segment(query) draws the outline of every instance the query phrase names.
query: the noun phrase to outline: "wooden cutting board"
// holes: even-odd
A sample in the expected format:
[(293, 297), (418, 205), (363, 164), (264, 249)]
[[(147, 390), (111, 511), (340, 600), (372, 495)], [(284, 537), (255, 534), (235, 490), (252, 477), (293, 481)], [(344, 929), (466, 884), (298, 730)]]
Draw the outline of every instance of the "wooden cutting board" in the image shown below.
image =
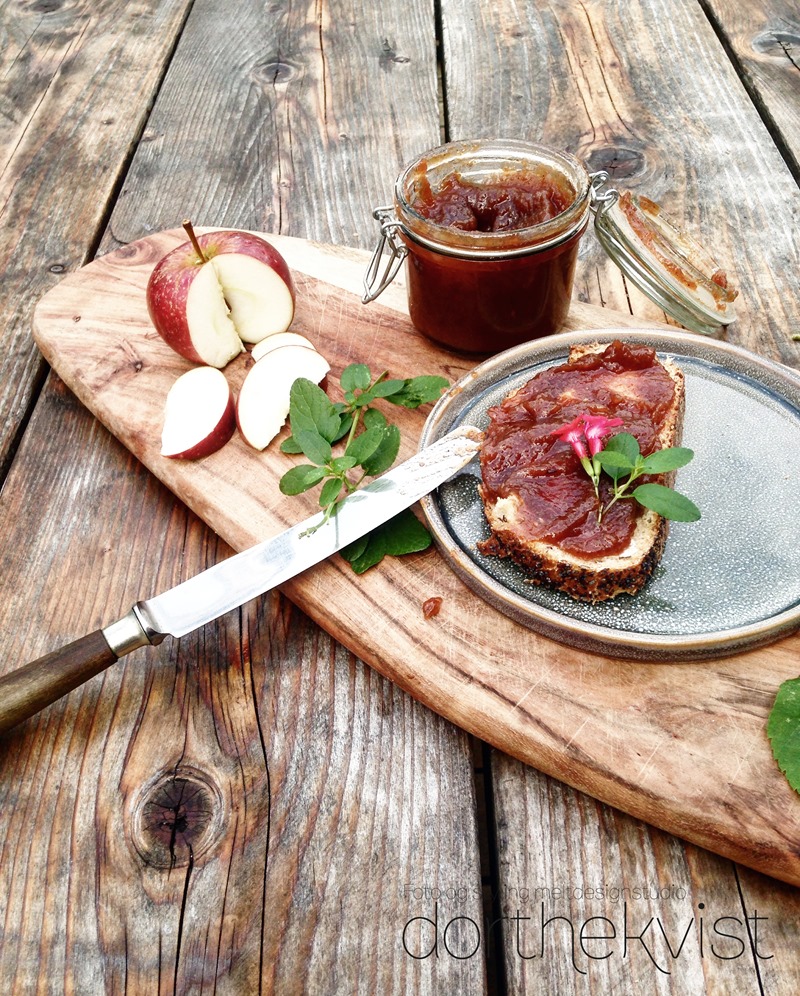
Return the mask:
[[(286, 595), (353, 652), (439, 714), (517, 758), (639, 818), (749, 866), (800, 885), (800, 803), (773, 761), (764, 726), (779, 683), (800, 673), (800, 636), (793, 636), (767, 647), (713, 662), (638, 663), (586, 654), (542, 637), (493, 610), (455, 577), (436, 549), (387, 561), (359, 577), (337, 556), (283, 586)], [(41, 300), (34, 315), (34, 336), (46, 358), (75, 394), (144, 464), (236, 550), (243, 549), (313, 513), (317, 507), (313, 496), (286, 498), (279, 493), (278, 479), (296, 460), (280, 453), (277, 443), (259, 454), (236, 437), (218, 453), (198, 462), (171, 461), (159, 455), (164, 397), (177, 376), (191, 366), (163, 344), (149, 321), (145, 301), (146, 280), (159, 257), (184, 239), (181, 231), (156, 234), (103, 257), (65, 279)], [(474, 360), (442, 351), (415, 332), (405, 312), (405, 290), (399, 282), (367, 308), (359, 300), (367, 253), (269, 235), (297, 276), (298, 306), (293, 328), (311, 338), (331, 363), (334, 386), (344, 365), (357, 361), (399, 377), (435, 372), (455, 381), (476, 364)], [(643, 325), (627, 316), (574, 302), (568, 330)], [(402, 433), (401, 459), (414, 453), (427, 412), (391, 409)], [(251, 359), (243, 355), (225, 370), (237, 389)], [(426, 620), (421, 605), (433, 595), (443, 599), (439, 615)]]

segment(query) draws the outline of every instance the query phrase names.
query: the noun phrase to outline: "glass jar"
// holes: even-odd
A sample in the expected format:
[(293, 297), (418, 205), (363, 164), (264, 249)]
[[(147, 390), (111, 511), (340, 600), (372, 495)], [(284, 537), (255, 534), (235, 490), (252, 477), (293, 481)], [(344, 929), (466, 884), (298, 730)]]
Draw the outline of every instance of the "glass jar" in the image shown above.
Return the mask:
[(574, 156), (519, 141), (456, 142), (425, 153), (407, 166), (396, 180), (393, 208), (376, 211), (386, 237), (394, 237), (394, 252), (406, 260), (409, 313), (414, 326), (429, 338), (449, 348), (470, 353), (493, 353), (558, 330), (568, 313), (579, 242), (589, 220), (590, 182), (586, 169)]
[[(494, 353), (558, 331), (568, 315), (579, 244), (593, 211), (600, 243), (626, 274), (676, 319), (696, 331), (711, 332), (734, 319), (732, 304), (735, 294), (718, 268), (709, 277), (704, 270), (715, 265), (687, 238), (667, 225), (654, 202), (600, 189), (608, 174), (588, 172), (583, 163), (568, 153), (513, 139), (450, 143), (422, 154), (405, 167), (394, 184), (394, 204), (374, 211), (382, 231), (365, 278), (364, 303), (374, 300), (388, 285), (406, 259), (409, 315), (416, 328), (428, 338), (452, 350), (480, 354)], [(390, 255), (381, 273), (386, 246)]]

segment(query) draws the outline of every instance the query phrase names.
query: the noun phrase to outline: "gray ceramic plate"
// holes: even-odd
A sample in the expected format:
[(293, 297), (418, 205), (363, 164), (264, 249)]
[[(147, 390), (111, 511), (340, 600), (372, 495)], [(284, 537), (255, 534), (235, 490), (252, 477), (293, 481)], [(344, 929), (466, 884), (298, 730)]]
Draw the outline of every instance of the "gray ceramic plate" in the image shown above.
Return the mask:
[(515, 348), (483, 362), (439, 400), (427, 420), (420, 445), (427, 445), (461, 423), (487, 427), (487, 409), (544, 368), (566, 360), (570, 345), (589, 341), (634, 340), (652, 345), (661, 356), (673, 358), (685, 372), (686, 408), (683, 443), (695, 451), (695, 459), (678, 473), (676, 488), (698, 504), (703, 515), (698, 523), (672, 523), (666, 550), (657, 571), (641, 593), (594, 605), (578, 602), (552, 589), (531, 584), (524, 570), (509, 560), (483, 556), (476, 547), (489, 533), (477, 489), (481, 475), (478, 461), (423, 501), (423, 510), (443, 554), (456, 573), (491, 605), (535, 630), (565, 643), (619, 657), (675, 661), (723, 656), (769, 642), (800, 628), (800, 375), (739, 348), (687, 332), (620, 329), (566, 333)]

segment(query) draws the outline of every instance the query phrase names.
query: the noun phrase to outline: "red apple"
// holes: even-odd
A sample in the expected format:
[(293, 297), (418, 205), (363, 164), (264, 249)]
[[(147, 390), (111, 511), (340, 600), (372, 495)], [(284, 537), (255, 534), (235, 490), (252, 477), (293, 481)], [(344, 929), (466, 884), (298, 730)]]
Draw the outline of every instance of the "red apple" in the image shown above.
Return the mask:
[(219, 449), (231, 438), (236, 426), (234, 397), (224, 374), (218, 369), (208, 366), (202, 366), (191, 369), (179, 377), (168, 392), (165, 404), (165, 417), (162, 435), (161, 455), (178, 459), (195, 459), (207, 456)]
[(317, 384), (323, 380), (330, 368), (324, 357), (314, 349), (299, 344), (289, 344), (278, 348), (259, 359), (248, 371), (237, 399), (236, 418), (241, 433), (247, 443), (259, 450), (263, 450), (281, 430), (289, 413), (291, 388), (297, 378), (306, 378)]
[(243, 342), (255, 342), (288, 328), (294, 316), (295, 293), (289, 268), (280, 253), (264, 239), (252, 233), (239, 231), (219, 231), (196, 237), (187, 222), (190, 241), (182, 244), (161, 259), (150, 276), (146, 294), (149, 313), (156, 330), (175, 351), (191, 361), (221, 368), (243, 350)]

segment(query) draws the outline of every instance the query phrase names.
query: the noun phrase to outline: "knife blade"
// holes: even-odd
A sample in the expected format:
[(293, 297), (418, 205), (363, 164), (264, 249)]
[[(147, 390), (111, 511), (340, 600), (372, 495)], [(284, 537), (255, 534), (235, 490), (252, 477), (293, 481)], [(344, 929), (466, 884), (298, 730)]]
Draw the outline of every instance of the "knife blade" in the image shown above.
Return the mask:
[(403, 511), (461, 470), (478, 453), (483, 433), (467, 425), (455, 429), (395, 468), (342, 500), (335, 514), (326, 521), (322, 512), (216, 565), (158, 595), (136, 603), (124, 617), (0, 678), (0, 735), (131, 652), (161, 642), (166, 636), (181, 637), (309, 569)]

